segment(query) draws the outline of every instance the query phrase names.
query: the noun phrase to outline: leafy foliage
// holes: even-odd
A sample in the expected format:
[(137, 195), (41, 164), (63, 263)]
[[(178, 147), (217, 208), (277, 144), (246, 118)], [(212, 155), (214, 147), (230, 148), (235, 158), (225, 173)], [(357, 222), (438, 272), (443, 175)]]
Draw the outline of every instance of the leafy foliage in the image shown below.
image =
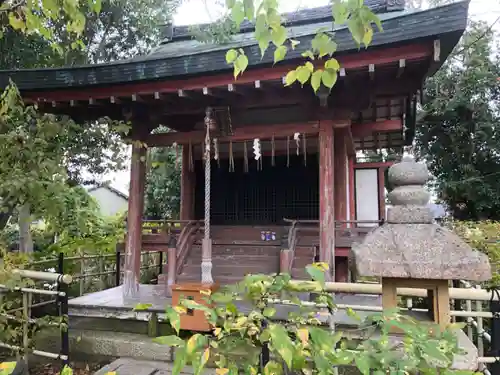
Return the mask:
[(83, 171), (102, 174), (109, 170), (121, 167), (124, 156), (124, 147), (118, 133), (112, 134), (115, 128), (122, 125), (104, 119), (90, 128), (80, 126), (68, 118), (38, 113), (34, 106), (24, 106), (16, 88), (10, 85), (0, 97), (0, 192), (2, 213), (7, 213), (19, 205), (29, 204), (35, 216), (45, 218), (57, 226), (68, 225), (60, 220), (68, 217), (68, 207), (72, 205), (72, 210), (82, 196), (77, 190), (68, 190), (72, 186), (85, 182), (81, 175)]
[(492, 279), (489, 281), (487, 286), (500, 287), (500, 223), (493, 221), (482, 221), (478, 222), (470, 221), (453, 221), (447, 224), (469, 244), (474, 248), (488, 255), (492, 269)]
[(500, 210), (500, 188), (498, 182), (500, 171), (500, 128), (499, 105), (500, 94), (498, 77), (500, 77), (499, 54), (495, 52), (494, 35), (490, 28), (485, 23), (472, 23), (461, 41), (443, 67), (431, 78), (427, 80), (425, 87), (425, 106), (426, 116), (416, 128), (416, 154), (426, 161), (435, 180), (434, 187), (439, 198), (449, 207), (455, 218), (465, 220), (498, 219)]
[(145, 216), (149, 219), (153, 220), (170, 219), (178, 218), (180, 211), (180, 180), (181, 174), (180, 147), (177, 150), (168, 148), (153, 148), (149, 150), (150, 169), (147, 174), (145, 200)]
[[(263, 57), (270, 46), (274, 44), (274, 64), (284, 60), (288, 52), (295, 49), (300, 42), (289, 37), (289, 33), (279, 12), (277, 0), (229, 0), (225, 3), (238, 30), (245, 19), (254, 22), (255, 26), (254, 36), (258, 43)], [(333, 87), (337, 81), (340, 64), (333, 56), (337, 49), (337, 45), (333, 39), (333, 35), (325, 30), (319, 30), (312, 41), (310, 49), (305, 50), (301, 55), (309, 61), (286, 74), (286, 86), (299, 82), (302, 86), (309, 82), (316, 93), (322, 85), (329, 89)], [(346, 24), (353, 38), (358, 45), (368, 47), (372, 40), (374, 31), (371, 24), (375, 24), (379, 31), (382, 31), (381, 23), (377, 16), (365, 5), (363, 0), (335, 0), (332, 4), (332, 17), (336, 25), (342, 25)], [(245, 71), (249, 62), (244, 50), (241, 48), (237, 50), (231, 48), (226, 54), (226, 62), (233, 66), (235, 79)]]
[[(289, 275), (249, 275), (239, 284), (211, 295), (207, 292), (206, 303), (200, 304), (190, 300), (182, 300), (181, 305), (167, 309), (167, 316), (178, 335), (155, 338), (156, 342), (177, 347), (173, 371), (173, 375), (178, 375), (186, 364), (192, 364), (195, 374), (200, 374), (208, 363), (215, 363), (218, 375), (235, 374), (241, 371), (247, 374), (283, 374), (287, 371), (308, 374), (333, 374), (337, 366), (355, 366), (363, 375), (395, 373), (448, 374), (473, 374), (473, 372), (456, 372), (450, 369), (453, 357), (459, 350), (453, 330), (461, 327), (453, 326), (441, 333), (437, 327), (416, 322), (396, 311), (389, 311), (371, 316), (356, 332), (362, 332), (363, 340), (347, 340), (354, 332), (334, 332), (321, 326), (336, 309), (332, 295), (325, 290), (325, 273), (327, 265), (319, 263), (306, 267), (314, 282), (292, 282)], [(180, 317), (188, 309), (202, 310), (213, 329), (212, 335), (194, 334), (185, 341), (179, 337)], [(286, 300), (298, 307), (297, 311), (289, 313), (287, 317), (277, 316), (277, 299)], [(398, 344), (388, 338), (390, 327), (396, 327), (404, 332), (402, 343)], [(296, 293), (313, 292), (316, 296), (316, 304), (306, 303), (297, 298)], [(269, 350), (269, 360), (262, 362), (265, 352)], [(350, 315), (359, 319), (353, 311), (349, 310)], [(241, 311), (239, 303), (245, 306)], [(280, 323), (284, 318), (287, 323)]]

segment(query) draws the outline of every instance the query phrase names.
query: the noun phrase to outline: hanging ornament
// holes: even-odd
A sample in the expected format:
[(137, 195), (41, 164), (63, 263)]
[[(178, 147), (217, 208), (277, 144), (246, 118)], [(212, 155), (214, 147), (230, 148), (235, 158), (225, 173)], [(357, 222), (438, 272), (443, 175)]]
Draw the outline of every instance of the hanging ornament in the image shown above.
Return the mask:
[(294, 134), (294, 139), (296, 143), (296, 153), (298, 157), (300, 153), (300, 132), (299, 134), (298, 132)]
[(214, 160), (218, 161), (217, 162), (218, 167), (220, 167), (219, 149), (218, 140), (219, 139), (215, 138), (213, 140), (214, 156)]
[(175, 169), (178, 170), (178, 163), (179, 159), (178, 150), (178, 145), (175, 141), (172, 146), (174, 147), (175, 151)]
[(188, 148), (189, 147), (188, 153), (189, 159), (189, 171), (194, 171), (194, 165), (193, 154), (193, 150), (191, 140), (189, 142)]
[(247, 173), (249, 171), (248, 166), (248, 153), (247, 144), (245, 140), (243, 144), (244, 148), (244, 172)]
[(290, 165), (290, 138), (291, 137), (287, 136), (287, 141), (286, 139), (287, 145), (286, 144), (287, 151), (287, 167), (291, 166)]
[(304, 132), (303, 139), (303, 152), (304, 162), (304, 166), (307, 166), (307, 151), (306, 135)]
[(261, 150), (260, 139), (256, 138), (255, 138), (253, 142), (253, 148), (254, 158), (257, 162), (261, 157)]
[(271, 164), (274, 168), (275, 164), (275, 138), (273, 133), (271, 141), (271, 149), (272, 147), (271, 154)]
[(229, 172), (234, 172), (235, 168), (234, 167), (234, 160), (233, 145), (232, 140), (230, 140), (229, 145)]

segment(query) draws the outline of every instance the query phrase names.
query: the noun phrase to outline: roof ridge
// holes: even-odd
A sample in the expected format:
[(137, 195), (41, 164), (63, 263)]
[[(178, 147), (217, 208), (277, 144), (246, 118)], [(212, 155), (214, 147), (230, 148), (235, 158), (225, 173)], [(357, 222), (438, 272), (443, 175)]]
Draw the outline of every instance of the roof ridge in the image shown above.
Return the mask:
[[(281, 13), (282, 17), (286, 20), (285, 26), (293, 26), (312, 23), (317, 23), (323, 20), (331, 20), (331, 5), (299, 9), (292, 12)], [(202, 29), (209, 27), (215, 22), (196, 25), (173, 26), (168, 25), (163, 28), (164, 38), (161, 45), (169, 42), (192, 38), (191, 27), (196, 26)], [(397, 11), (405, 10), (405, 0), (364, 0), (364, 4), (370, 8), (373, 12), (378, 13)], [(241, 25), (238, 34), (255, 30), (253, 22), (246, 20)], [(167, 38), (166, 34), (170, 28), (172, 34), (172, 38)]]

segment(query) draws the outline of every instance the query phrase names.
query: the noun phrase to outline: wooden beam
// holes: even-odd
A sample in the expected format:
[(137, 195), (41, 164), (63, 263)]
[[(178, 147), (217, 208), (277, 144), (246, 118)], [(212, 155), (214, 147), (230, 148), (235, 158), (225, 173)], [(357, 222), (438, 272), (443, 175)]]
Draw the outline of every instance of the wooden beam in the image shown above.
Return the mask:
[[(230, 140), (235, 142), (257, 138), (271, 138), (273, 133), (275, 137), (291, 135), (295, 133), (317, 134), (319, 130), (319, 121), (313, 121), (309, 122), (281, 124), (255, 125), (234, 129), (232, 136), (222, 137), (218, 138), (219, 142), (225, 142)], [(157, 134), (152, 134), (148, 135), (145, 141), (149, 147), (165, 147), (170, 146), (176, 143), (180, 145), (190, 144), (188, 143), (197, 144), (203, 142), (205, 135), (205, 131), (193, 131), (191, 132), (176, 132)], [(333, 126), (345, 126), (345, 122), (339, 121)]]
[(368, 136), (376, 132), (385, 132), (402, 131), (403, 127), (401, 118), (396, 120), (387, 120), (376, 122), (372, 122), (352, 125), (352, 134), (354, 138), (360, 138)]
[[(46, 93), (46, 100), (66, 101), (70, 99), (79, 100), (88, 100), (89, 97), (97, 98), (108, 98), (112, 96), (129, 96), (133, 94), (140, 95), (150, 95), (155, 92), (179, 92), (179, 90), (203, 90), (204, 87), (208, 88), (226, 85), (235, 82), (232, 72), (207, 76), (142, 83), (109, 85), (105, 87), (54, 91)], [(381, 65), (390, 64), (404, 58), (407, 62), (413, 60), (422, 60), (431, 57), (434, 52), (433, 44), (425, 43), (418, 43), (409, 45), (377, 50), (370, 50), (344, 55), (337, 58), (342, 68), (349, 70), (364, 69), (371, 64)], [(282, 79), (290, 70), (296, 68), (295, 64), (284, 64), (264, 68), (250, 67), (238, 80), (238, 84), (253, 83), (257, 80), (261, 81)], [(40, 93), (25, 92), (24, 97), (38, 97)]]
[(351, 126), (347, 126), (349, 127), (346, 127), (346, 136), (345, 140), (347, 149), (346, 149), (348, 157), (349, 156), (355, 156), (356, 154), (356, 149), (354, 141), (354, 136), (353, 138), (352, 130)]

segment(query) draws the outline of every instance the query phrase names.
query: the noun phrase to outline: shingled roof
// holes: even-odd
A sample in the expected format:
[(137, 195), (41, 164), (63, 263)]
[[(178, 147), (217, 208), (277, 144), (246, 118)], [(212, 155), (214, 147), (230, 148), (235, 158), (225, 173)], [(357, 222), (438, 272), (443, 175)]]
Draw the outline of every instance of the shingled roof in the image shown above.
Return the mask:
[[(147, 55), (112, 63), (75, 67), (10, 71), (0, 71), (0, 86), (6, 86), (11, 78), (20, 89), (27, 91), (49, 90), (80, 87), (95, 87), (105, 85), (175, 79), (191, 76), (212, 74), (231, 70), (225, 60), (225, 50), (236, 47), (244, 49), (249, 59), (249, 68), (257, 67), (272, 66), (273, 58), (270, 51), (261, 59), (260, 50), (249, 23), (243, 23), (241, 32), (235, 36), (231, 42), (223, 45), (202, 43), (187, 37), (187, 27), (179, 27), (174, 30), (173, 40), (164, 42)], [(401, 0), (364, 0), (366, 4), (379, 14), (384, 31), (375, 33), (370, 49), (374, 49), (416, 41), (440, 38), (441, 42), (441, 56), (443, 62), (466, 28), (469, 0), (423, 11), (401, 11)], [(335, 39), (338, 45), (338, 54), (356, 53), (358, 48), (346, 27), (333, 27), (331, 20), (331, 14), (328, 7), (320, 7), (286, 15), (289, 34), (301, 42), (297, 48), (286, 55), (287, 62), (302, 59), (301, 55), (310, 45), (311, 41), (319, 28), (324, 27), (331, 31), (335, 31)]]

